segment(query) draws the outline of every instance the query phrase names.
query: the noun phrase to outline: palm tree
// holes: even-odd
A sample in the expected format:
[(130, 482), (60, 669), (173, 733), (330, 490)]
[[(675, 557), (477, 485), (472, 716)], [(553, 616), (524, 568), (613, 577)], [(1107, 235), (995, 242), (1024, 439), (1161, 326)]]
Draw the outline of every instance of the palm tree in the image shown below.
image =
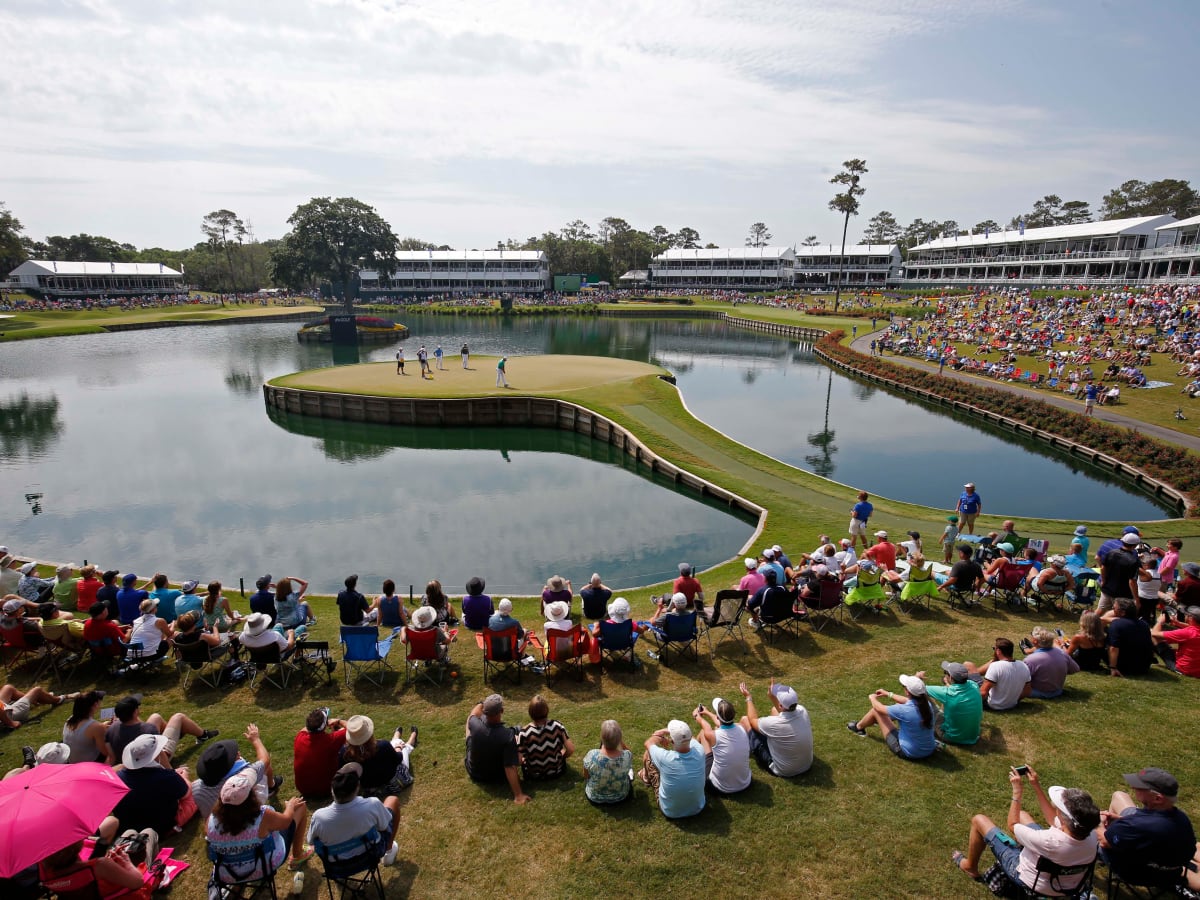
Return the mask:
[(859, 197), (865, 193), (865, 189), (859, 186), (860, 177), (868, 172), (865, 161), (860, 159), (844, 161), (842, 171), (832, 178), (830, 183), (845, 186), (845, 190), (837, 194), (829, 203), (830, 210), (844, 214), (844, 223), (841, 250), (839, 261), (835, 294), (834, 312), (838, 310), (839, 305), (848, 222), (850, 215), (857, 215), (859, 210)]

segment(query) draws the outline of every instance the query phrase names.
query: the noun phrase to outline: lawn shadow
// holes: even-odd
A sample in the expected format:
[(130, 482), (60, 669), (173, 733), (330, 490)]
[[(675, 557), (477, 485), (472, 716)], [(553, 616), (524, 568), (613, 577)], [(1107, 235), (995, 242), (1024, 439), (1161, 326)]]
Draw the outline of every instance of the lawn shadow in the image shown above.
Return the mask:
[(682, 831), (693, 834), (715, 835), (728, 836), (731, 831), (732, 817), (730, 813), (724, 806), (725, 797), (715, 799), (711, 796), (707, 796), (705, 807), (700, 813), (686, 818), (665, 820), (670, 824)]
[(385, 894), (388, 898), (410, 896), (416, 879), (420, 871), (420, 866), (414, 861), (399, 858), (391, 867), (382, 867), (380, 871), (384, 878)]
[[(807, 771), (784, 781), (797, 786), (808, 785), (821, 789), (833, 789), (837, 787), (833, 774), (833, 767), (821, 757), (814, 756), (812, 764)], [(775, 778), (767, 773), (769, 777)]]
[(978, 755), (995, 754), (1007, 755), (1009, 750), (1004, 731), (996, 724), (987, 723), (982, 727), (980, 739), (973, 745), (950, 745), (955, 749), (961, 752), (966, 752)]

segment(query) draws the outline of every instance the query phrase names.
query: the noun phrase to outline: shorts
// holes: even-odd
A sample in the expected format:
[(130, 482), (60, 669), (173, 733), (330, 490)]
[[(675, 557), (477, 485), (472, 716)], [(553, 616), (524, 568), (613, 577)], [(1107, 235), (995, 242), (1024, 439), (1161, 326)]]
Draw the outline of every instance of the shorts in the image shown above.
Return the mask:
[[(1021, 880), (1018, 874), (1021, 850), (1013, 838), (999, 828), (993, 827), (984, 837), (985, 843), (990, 847), (1005, 873), (1014, 884), (1021, 885)], [(1032, 829), (1040, 826), (1031, 825)]]
[(162, 734), (168, 739), (165, 748), (169, 756), (173, 757), (175, 753), (181, 734), (181, 728), (177, 725), (168, 724)]
[(1085, 399), (1085, 409), (1090, 409), (1094, 407), (1095, 403), (1095, 399), (1091, 398)]
[(867, 531), (867, 522), (852, 517), (849, 524), (848, 533), (851, 535), (866, 535)]
[(27, 695), (6, 705), (6, 711), (11, 719), (17, 722), (23, 722), (27, 721), (31, 713), (31, 703)]
[(905, 752), (901, 746), (899, 738), (898, 731), (892, 730), (886, 736), (885, 741), (888, 748), (897, 756), (903, 759), (916, 759), (915, 757), (911, 757)]

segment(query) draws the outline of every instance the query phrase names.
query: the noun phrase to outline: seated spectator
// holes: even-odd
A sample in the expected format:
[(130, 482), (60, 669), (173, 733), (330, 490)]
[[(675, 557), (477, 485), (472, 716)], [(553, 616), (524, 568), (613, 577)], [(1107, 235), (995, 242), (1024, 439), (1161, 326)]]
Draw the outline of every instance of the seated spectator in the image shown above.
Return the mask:
[(263, 649), (273, 645), (279, 647), (280, 659), (286, 659), (294, 653), (296, 646), (296, 632), (292, 629), (288, 629), (285, 635), (270, 627), (270, 618), (266, 613), (256, 612), (247, 617), (245, 626), (239, 638), (241, 646), (252, 649)]
[[(984, 582), (984, 574), (982, 568), (973, 559), (974, 550), (970, 544), (963, 543), (958, 545), (956, 549), (959, 557), (952, 567), (949, 576), (940, 584), (939, 589), (946, 591), (952, 590), (970, 595), (981, 589)], [(980, 604), (977, 598), (967, 601), (974, 605)]]
[(554, 601), (544, 606), (544, 610), (547, 620), (544, 624), (544, 630), (546, 637), (546, 645), (548, 653), (552, 641), (558, 641), (555, 652), (560, 653), (570, 653), (569, 639), (565, 636), (572, 629), (573, 624), (570, 618), (569, 605), (563, 601)]
[[(967, 668), (959, 662), (943, 661), (941, 667), (943, 674), (943, 685), (927, 685), (926, 690), (931, 699), (942, 704), (942, 714), (935, 729), (936, 737), (947, 743), (968, 746), (977, 743), (981, 735), (983, 705), (978, 684), (970, 679)], [(916, 677), (926, 680), (926, 674), (922, 671), (916, 673)]]
[(594, 572), (589, 582), (580, 592), (584, 617), (593, 620), (600, 619), (604, 617), (608, 603), (613, 593), (608, 587), (604, 585), (599, 574)]
[(293, 762), (296, 788), (304, 798), (323, 798), (329, 795), (332, 778), (338, 769), (340, 752), (346, 741), (345, 721), (330, 717), (328, 708), (318, 708), (307, 715), (305, 727), (296, 734), (293, 746)]
[(151, 596), (141, 602), (139, 609), (140, 615), (132, 622), (129, 638), (129, 645), (140, 645), (141, 649), (137, 653), (137, 657), (145, 659), (165, 656), (169, 649), (172, 633), (167, 621), (158, 616), (158, 599)]
[(375, 625), (378, 620), (378, 611), (373, 609), (364, 596), (357, 589), (358, 575), (354, 574), (347, 577), (344, 582), (344, 589), (337, 596), (336, 601), (339, 611), (339, 617), (341, 625), (352, 626)]
[(244, 735), (255, 750), (255, 760), (249, 763), (241, 754), (236, 740), (231, 739), (215, 742), (204, 749), (197, 764), (197, 779), (192, 784), (192, 794), (201, 817), (206, 819), (217, 803), (221, 788), (229, 777), (244, 771), (251, 772), (255, 779), (255, 791), (261, 803), (266, 804), (270, 795), (276, 793), (283, 783), (285, 778), (274, 774), (269, 751), (263, 742), (257, 725), (251, 722), (246, 728)]
[(1137, 616), (1137, 607), (1131, 598), (1122, 597), (1115, 599), (1113, 617), (1108, 624), (1108, 660), (1110, 675), (1116, 677), (1145, 675), (1154, 661), (1154, 644), (1149, 625)]
[(786, 571), (783, 567), (777, 560), (773, 548), (769, 547), (763, 550), (761, 555), (762, 563), (758, 566), (758, 571), (766, 580), (768, 571), (774, 571), (776, 574), (775, 584), (782, 587), (786, 587), (788, 583), (788, 577)]
[(864, 552), (863, 558), (871, 560), (879, 569), (882, 581), (892, 584), (896, 584), (902, 579), (896, 568), (896, 546), (890, 542), (887, 531), (881, 530), (875, 533), (876, 542)]
[(1067, 559), (1060, 555), (1051, 555), (1047, 561), (1047, 565), (1028, 583), (1032, 592), (1053, 596), (1061, 597), (1068, 591), (1074, 591), (1075, 585), (1074, 579), (1067, 567)]
[(1032, 694), (1031, 674), (1025, 661), (1014, 660), (1014, 646), (1010, 639), (999, 637), (994, 642), (992, 660), (979, 667), (969, 661), (962, 663), (967, 668), (970, 679), (980, 684), (980, 690), (985, 709), (993, 711), (1002, 711), (1013, 708), (1023, 699)]
[(130, 861), (124, 845), (114, 846), (103, 855), (85, 860), (81, 858), (84, 848), (84, 840), (79, 840), (49, 855), (38, 864), (38, 879), (43, 888), (57, 896), (67, 896), (77, 886), (88, 880), (86, 876), (81, 880), (80, 875), (87, 872), (94, 881), (99, 896), (108, 897), (117, 893), (136, 891), (143, 886), (143, 872)]
[(374, 605), (380, 610), (380, 624), (385, 627), (405, 627), (408, 623), (408, 613), (402, 598), (396, 594), (395, 582), (391, 579), (386, 579), (382, 585), (382, 594), (377, 597)]
[(559, 777), (566, 772), (566, 761), (574, 751), (574, 745), (565, 728), (559, 721), (547, 718), (549, 714), (548, 703), (540, 694), (535, 694), (529, 702), (528, 711), (531, 721), (517, 732), (518, 753), (523, 775), (526, 780), (541, 780)]
[(262, 613), (268, 616), (273, 627), (277, 617), (274, 586), (269, 573), (258, 578), (255, 583), (256, 591), (249, 597), (249, 606), (251, 613)]
[(306, 580), (293, 576), (281, 578), (276, 586), (273, 604), (276, 612), (274, 627), (278, 629), (295, 631), (298, 638), (302, 639), (307, 633), (307, 625), (317, 622), (309, 604), (304, 598), (310, 584)]
[(80, 577), (76, 583), (76, 611), (86, 613), (90, 610), (91, 606), (96, 600), (97, 593), (102, 584), (97, 575), (97, 567), (90, 564), (81, 568)]
[(440, 581), (433, 579), (427, 583), (421, 605), (432, 607), (436, 614), (436, 623), (440, 625), (444, 624), (448, 627), (458, 624), (459, 619), (455, 616), (452, 604), (443, 591)]
[(765, 586), (766, 580), (763, 574), (758, 571), (758, 562), (755, 558), (747, 557), (744, 561), (746, 572), (738, 582), (734, 585), (735, 589), (747, 591), (747, 598), (754, 596), (761, 588)]
[(669, 596), (663, 595), (658, 601), (656, 610), (648, 626), (660, 636), (665, 636), (665, 626), (662, 622), (668, 615), (683, 616), (688, 614), (686, 596), (680, 592)]
[(855, 586), (847, 594), (844, 602), (849, 606), (860, 604), (872, 606), (876, 609), (881, 609), (886, 597), (882, 584), (884, 573), (875, 562), (867, 558), (863, 558), (858, 561)]
[(144, 732), (125, 745), (120, 759), (123, 766), (116, 774), (129, 790), (114, 808), (113, 813), (123, 828), (139, 831), (151, 827), (159, 836), (172, 834), (176, 825), (180, 802), (188, 795), (188, 783), (183, 774), (171, 768), (172, 744), (168, 735)]
[(318, 841), (329, 848), (365, 837), (374, 829), (379, 836), (374, 846), (358, 845), (353, 851), (342, 856), (330, 854), (331, 860), (352, 859), (363, 854), (376, 853), (386, 865), (393, 862), (399, 850), (398, 844), (392, 840), (398, 822), (397, 813), (389, 809), (378, 798), (359, 796), (363, 771), (361, 765), (352, 762), (344, 765), (337, 770), (327, 790), (332, 792), (334, 804), (318, 810), (311, 816), (307, 832), (307, 842), (315, 845)]
[(1031, 633), (1032, 641), (1022, 640), (1022, 649), (1026, 654), (1025, 663), (1030, 673), (1031, 696), (1038, 699), (1052, 699), (1062, 695), (1067, 676), (1080, 670), (1078, 663), (1068, 654), (1055, 644), (1055, 632), (1041, 626), (1036, 626)]
[[(866, 737), (866, 729), (872, 725), (879, 725), (889, 749), (902, 759), (916, 760), (930, 756), (937, 748), (934, 730), (934, 714), (924, 681), (917, 677), (902, 674), (899, 679), (906, 692), (904, 696), (899, 696), (885, 689), (879, 689), (867, 697), (872, 708), (858, 722), (847, 722), (848, 730), (861, 737)], [(881, 701), (882, 696), (895, 701), (889, 706)]]
[(1076, 661), (1081, 670), (1092, 671), (1100, 669), (1107, 661), (1106, 649), (1107, 639), (1105, 624), (1093, 610), (1086, 610), (1081, 614), (1078, 632), (1069, 639), (1060, 639), (1057, 644)]
[(109, 619), (109, 607), (100, 600), (91, 606), (88, 620), (84, 626), (84, 638), (94, 649), (107, 640), (108, 646), (104, 652), (113, 657), (123, 657), (127, 650), (132, 626), (121, 626)]
[(374, 722), (369, 716), (354, 715), (346, 723), (346, 743), (340, 751), (340, 764), (357, 763), (362, 767), (361, 790), (364, 796), (378, 798), (393, 814), (395, 821), (399, 818), (399, 795), (414, 782), (410, 762), (411, 755), (417, 744), (417, 727), (411, 726), (408, 742), (402, 739), (400, 727), (396, 727), (391, 740), (374, 738)]
[(666, 817), (672, 819), (683, 818), (699, 814), (705, 808), (705, 755), (708, 749), (702, 736), (694, 739), (690, 726), (679, 720), (671, 720), (666, 728), (657, 730), (646, 740), (642, 768), (638, 774), (643, 782), (655, 792), (659, 808)]
[[(777, 583), (778, 576), (774, 569), (769, 568), (764, 572), (765, 586), (748, 599), (747, 608), (751, 615), (751, 627), (756, 630), (762, 627), (761, 612), (764, 605), (770, 600), (772, 604), (778, 603), (782, 604), (792, 596), (788, 590)], [(664, 611), (661, 605), (652, 622), (656, 621)]]
[(546, 607), (550, 604), (556, 602), (563, 602), (567, 605), (569, 615), (573, 593), (570, 580), (556, 574), (549, 579), (542, 593), (542, 615), (546, 615)]
[(126, 747), (141, 735), (160, 735), (164, 737), (168, 757), (173, 757), (182, 734), (195, 736), (198, 745), (220, 734), (217, 729), (204, 729), (183, 713), (175, 713), (167, 721), (158, 713), (151, 714), (145, 721), (140, 717), (141, 695), (130, 695), (117, 702), (114, 707), (115, 720), (107, 729), (105, 739), (112, 753), (111, 765), (121, 760)]
[(287, 860), (290, 868), (299, 869), (313, 855), (313, 848), (303, 843), (308, 810), (302, 797), (289, 799), (281, 813), (262, 803), (254, 791), (255, 779), (252, 773), (240, 772), (227, 780), (221, 788), (219, 799), (206, 823), (206, 837), (210, 846), (219, 853), (236, 854), (262, 845), (267, 872), (263, 872), (258, 861), (244, 868), (231, 870), (237, 880), (248, 880), (270, 874), (279, 868), (290, 850)]
[[(1167, 618), (1166, 610), (1160, 612), (1151, 633), (1158, 646), (1158, 651), (1168, 666), (1181, 674), (1192, 677), (1200, 677), (1200, 606), (1189, 606), (1183, 612), (1181, 621), (1173, 622)], [(1171, 645), (1175, 645), (1178, 649), (1173, 649)]]
[(517, 619), (512, 616), (512, 603), (510, 599), (504, 598), (499, 601), (496, 612), (488, 619), (488, 628), (493, 631), (503, 631), (516, 626), (519, 645), (516, 652), (522, 651), (528, 641), (529, 637)]
[(436, 622), (436, 612), (432, 606), (420, 606), (413, 612), (410, 623), (401, 633), (401, 643), (408, 643), (408, 632), (436, 632), (435, 642), (439, 660), (446, 660), (448, 656), (448, 650), (451, 639), (446, 629), (438, 626)]
[(34, 616), (27, 616), (27, 612), (39, 612), (39, 604), (16, 597), (9, 597), (4, 600), (0, 617), (0, 636), (4, 636), (6, 642), (19, 646), (40, 647), (44, 642), (40, 629), (42, 619)]
[(119, 622), (120, 616), (119, 606), (116, 599), (119, 591), (116, 581), (120, 574), (119, 570), (104, 570), (101, 575), (101, 585), (96, 592), (96, 601), (104, 603), (109, 609), (109, 617), (115, 623)]
[[(627, 600), (622, 597), (618, 597), (609, 604), (607, 622), (611, 624), (620, 624), (628, 621), (631, 613), (630, 606)], [(633, 638), (635, 642), (640, 634), (644, 634), (648, 629), (648, 625), (635, 621), (632, 624)], [(600, 622), (592, 624), (591, 631), (594, 638), (599, 639), (601, 635)]]
[(20, 566), (19, 571), (21, 576), (18, 582), (16, 593), (20, 598), (36, 604), (50, 601), (52, 594), (55, 580), (42, 578), (37, 573), (37, 562), (30, 561)]
[(107, 743), (106, 734), (108, 723), (97, 720), (105, 691), (93, 690), (76, 696), (73, 703), (72, 712), (62, 729), (62, 740), (70, 749), (69, 763), (90, 762), (106, 762), (110, 759), (115, 759)]
[(910, 557), (910, 566), (907, 579), (901, 590), (901, 599), (906, 602), (922, 597), (938, 598), (939, 594), (939, 587), (934, 577), (932, 565), (926, 563), (924, 555), (919, 551)]
[(1089, 564), (1086, 556), (1086, 551), (1083, 544), (1076, 540), (1071, 543), (1070, 552), (1064, 559), (1065, 566), (1072, 567), (1080, 570), (1089, 568)]
[(196, 592), (199, 583), (194, 580), (187, 580), (180, 585), (181, 595), (176, 601), (176, 613), (177, 619), (191, 612), (196, 613), (198, 622), (203, 619), (203, 599)]
[(204, 631), (199, 628), (200, 614), (196, 612), (187, 612), (178, 618), (175, 624), (173, 641), (176, 647), (182, 648), (199, 643), (206, 643), (214, 657), (219, 657), (230, 651), (236, 637), (228, 635), (221, 635), (215, 624), (208, 631)]
[(693, 568), (687, 563), (680, 563), (678, 567), (680, 575), (673, 583), (673, 594), (682, 593), (685, 597), (688, 610), (696, 610), (702, 619), (706, 618), (704, 610), (704, 593), (700, 582), (695, 578)]
[(211, 581), (207, 587), (207, 594), (203, 602), (203, 622), (206, 629), (216, 626), (218, 630), (223, 633), (232, 631), (241, 619), (240, 614), (233, 610), (228, 601), (222, 594), (222, 585), (220, 581)]
[(75, 610), (77, 606), (77, 582), (73, 576), (74, 570), (73, 564), (64, 564), (56, 568), (56, 576), (51, 593), (51, 598), (58, 608), (64, 610)]
[(1122, 777), (1133, 790), (1133, 795), (1119, 790), (1112, 795), (1109, 808), (1100, 813), (1101, 823), (1098, 833), (1101, 859), (1120, 877), (1135, 884), (1154, 886), (1174, 884), (1178, 879), (1182, 868), (1196, 853), (1196, 838), (1190, 818), (1176, 806), (1179, 785), (1173, 775), (1159, 768), (1150, 767)]
[(514, 731), (503, 723), (503, 698), (498, 694), (491, 694), (471, 710), (465, 726), (466, 753), (464, 761), (467, 772), (471, 780), (481, 783), (507, 783), (513, 795), (514, 802), (522, 806), (531, 799), (522, 791), (519, 775), (519, 758)]
[(712, 700), (712, 710), (706, 709), (701, 703), (693, 713), (703, 737), (707, 749), (705, 758), (707, 786), (721, 794), (735, 794), (747, 789), (753, 783), (749, 765), (750, 745), (748, 723), (738, 723), (734, 706), (728, 701), (718, 697)]
[(483, 629), (494, 612), (494, 608), (491, 597), (484, 593), (486, 585), (483, 578), (474, 575), (466, 584), (466, 594), (463, 598), (461, 604), (462, 621), (467, 628), (478, 632)]
[(41, 705), (48, 705), (56, 707), (68, 700), (76, 700), (80, 694), (57, 695), (37, 685), (23, 691), (9, 684), (5, 684), (0, 687), (0, 728), (16, 729), (29, 719), (34, 707)]
[(117, 602), (119, 613), (119, 620), (122, 625), (131, 625), (140, 613), (140, 605), (142, 601), (148, 598), (149, 594), (145, 588), (151, 585), (152, 581), (148, 580), (142, 588), (136, 587), (137, 577), (135, 573), (130, 572), (122, 576), (122, 586), (117, 595)]
[(1008, 878), (1015, 884), (1041, 895), (1059, 896), (1068, 894), (1084, 880), (1086, 872), (1061, 876), (1054, 881), (1049, 874), (1037, 872), (1039, 859), (1045, 859), (1064, 867), (1088, 865), (1096, 858), (1097, 838), (1094, 830), (1100, 821), (1100, 813), (1090, 795), (1084, 790), (1054, 786), (1044, 792), (1035, 770), (1028, 767), (1026, 773), (1035, 791), (1042, 815), (1047, 824), (1043, 827), (1022, 809), (1023, 775), (1012, 767), (1008, 776), (1013, 790), (1007, 821), (1007, 832), (1000, 830), (988, 816), (979, 813), (972, 819), (967, 853), (955, 852), (951, 860), (972, 879), (981, 880), (978, 865), (985, 846), (990, 847)]
[(183, 592), (169, 587), (167, 576), (161, 573), (156, 573), (151, 582), (153, 589), (149, 591), (150, 597), (158, 601), (158, 616), (170, 623), (174, 622), (178, 617), (176, 602)]
[(772, 715), (759, 717), (749, 690), (744, 683), (739, 684), (739, 690), (746, 701), (747, 711), (739, 723), (747, 731), (750, 751), (762, 768), (774, 775), (788, 777), (806, 773), (813, 763), (813, 741), (810, 717), (806, 708), (799, 704), (797, 692), (789, 686), (775, 684), (772, 678), (767, 692), (771, 700)]
[(621, 728), (616, 721), (611, 719), (603, 722), (600, 731), (600, 748), (588, 750), (583, 759), (583, 766), (585, 777), (585, 795), (591, 803), (602, 806), (622, 802), (632, 797), (632, 752), (623, 740)]

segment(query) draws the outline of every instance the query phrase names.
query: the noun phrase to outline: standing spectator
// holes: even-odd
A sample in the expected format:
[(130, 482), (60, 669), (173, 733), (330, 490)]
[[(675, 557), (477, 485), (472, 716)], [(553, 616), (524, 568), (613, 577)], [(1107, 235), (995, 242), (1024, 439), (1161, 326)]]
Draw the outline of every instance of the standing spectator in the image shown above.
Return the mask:
[(632, 752), (623, 740), (622, 732), (618, 723), (611, 719), (603, 722), (600, 731), (601, 743), (599, 749), (591, 749), (584, 755), (583, 766), (585, 777), (585, 795), (590, 802), (597, 805), (606, 805), (626, 801), (632, 794)]
[(476, 631), (483, 630), (494, 611), (492, 600), (490, 596), (484, 593), (486, 585), (484, 579), (478, 576), (473, 576), (466, 584), (466, 593), (461, 603), (462, 620), (466, 628)]
[(588, 585), (580, 590), (584, 617), (593, 620), (604, 618), (607, 609), (607, 605), (613, 593), (603, 582), (599, 574), (594, 572)]
[(1126, 533), (1121, 539), (1121, 545), (1106, 551), (1100, 566), (1100, 598), (1096, 611), (1102, 615), (1112, 609), (1115, 600), (1119, 598), (1133, 598), (1138, 596), (1137, 581), (1141, 564), (1136, 549), (1141, 541), (1140, 535), (1133, 533)]
[(1090, 539), (1087, 534), (1088, 530), (1086, 525), (1080, 525), (1075, 528), (1073, 533), (1072, 544), (1077, 543), (1081, 545), (1083, 554), (1086, 559), (1090, 546)]
[(439, 343), (435, 348), (434, 355), (436, 362), (436, 366), (439, 371), (444, 369), (443, 361), (444, 355), (444, 351), (441, 345)]
[(744, 683), (739, 684), (739, 691), (746, 700), (747, 711), (740, 724), (747, 730), (750, 750), (760, 766), (772, 774), (782, 777), (791, 777), (808, 771), (813, 761), (813, 741), (811, 723), (808, 711), (799, 703), (797, 693), (790, 686), (776, 685), (772, 679), (767, 690), (771, 700), (772, 715), (759, 717), (750, 692)]
[(957, 514), (952, 514), (946, 517), (947, 524), (943, 531), (940, 541), (943, 551), (943, 562), (948, 565), (951, 564), (954, 545), (959, 535)]
[(712, 710), (707, 709), (701, 704), (693, 713), (708, 748), (706, 755), (706, 774), (708, 786), (722, 794), (734, 794), (746, 789), (752, 784), (752, 777), (749, 765), (750, 745), (748, 723), (738, 723), (735, 708), (729, 701), (717, 697), (712, 699)]
[(535, 694), (529, 702), (528, 711), (531, 721), (517, 732), (518, 753), (523, 775), (526, 780), (541, 780), (559, 777), (566, 772), (566, 760), (574, 753), (574, 744), (564, 726), (556, 720), (549, 719), (548, 702), (539, 694)]
[(493, 693), (479, 703), (471, 710), (464, 729), (466, 744), (465, 767), (471, 780), (481, 783), (507, 783), (513, 795), (514, 802), (521, 806), (531, 799), (523, 791), (519, 776), (519, 759), (517, 746), (513, 730), (503, 724), (503, 698), (498, 694)]
[(1167, 591), (1172, 589), (1176, 580), (1176, 574), (1179, 564), (1180, 552), (1182, 548), (1182, 542), (1178, 537), (1167, 540), (1167, 549), (1160, 562), (1158, 568), (1162, 590)]
[(328, 708), (317, 708), (307, 715), (305, 727), (296, 734), (293, 746), (294, 773), (296, 788), (304, 798), (322, 798), (329, 795), (332, 778), (338, 769), (340, 752), (346, 741), (345, 721), (330, 716)]
[[(970, 679), (967, 668), (959, 662), (943, 661), (941, 665), (943, 676), (943, 685), (927, 685), (927, 694), (934, 700), (942, 704), (942, 715), (936, 730), (936, 737), (948, 743), (968, 746), (977, 743), (981, 735), (983, 705), (978, 684)], [(924, 671), (915, 673), (917, 677), (926, 680)]]
[(974, 482), (967, 482), (954, 510), (961, 518), (961, 533), (966, 534), (974, 534), (975, 521), (982, 512), (982, 498), (976, 491)]
[(979, 667), (968, 661), (962, 664), (967, 668), (970, 678), (980, 684), (980, 690), (985, 708), (992, 711), (1002, 711), (1013, 708), (1032, 693), (1031, 674), (1025, 662), (1014, 659), (1014, 646), (1010, 639), (999, 637), (994, 642), (992, 660)]
[[(872, 709), (856, 722), (847, 722), (847, 728), (854, 734), (865, 738), (867, 727), (879, 725), (889, 749), (900, 758), (912, 760), (925, 758), (936, 750), (936, 738), (934, 732), (934, 714), (924, 681), (917, 677), (902, 674), (899, 679), (906, 692), (903, 697), (881, 688), (867, 696)], [(882, 703), (883, 696), (894, 702), (890, 705)]]
[[(1159, 652), (1168, 665), (1180, 674), (1192, 677), (1200, 677), (1200, 606), (1188, 606), (1184, 612), (1183, 622), (1176, 622), (1176, 627), (1168, 628), (1169, 621), (1165, 611), (1159, 612), (1157, 620), (1152, 630), (1152, 636), (1159, 645)], [(1170, 649), (1172, 644), (1177, 645), (1177, 650)]]
[(705, 755), (708, 749), (703, 737), (694, 740), (690, 726), (679, 720), (671, 720), (666, 728), (657, 730), (646, 740), (643, 767), (639, 774), (643, 782), (655, 792), (660, 810), (667, 818), (674, 819), (696, 815), (705, 808)]
[(1161, 768), (1149, 767), (1122, 777), (1133, 790), (1133, 795), (1119, 790), (1112, 795), (1109, 808), (1101, 812), (1101, 827), (1098, 832), (1101, 859), (1120, 877), (1133, 883), (1154, 886), (1170, 885), (1177, 881), (1183, 866), (1191, 860), (1196, 850), (1196, 837), (1189, 817), (1176, 806), (1179, 785), (1174, 776)]
[(358, 574), (353, 574), (345, 579), (344, 585), (345, 589), (337, 595), (336, 602), (339, 609), (339, 617), (341, 625), (352, 626), (371, 625), (377, 622), (377, 611), (373, 610), (363, 594), (357, 591)]
[(848, 531), (852, 548), (860, 538), (865, 551), (868, 547), (867, 530), (869, 518), (873, 512), (873, 505), (869, 501), (869, 494), (865, 491), (860, 491), (857, 496), (857, 501), (850, 509), (851, 516)]

